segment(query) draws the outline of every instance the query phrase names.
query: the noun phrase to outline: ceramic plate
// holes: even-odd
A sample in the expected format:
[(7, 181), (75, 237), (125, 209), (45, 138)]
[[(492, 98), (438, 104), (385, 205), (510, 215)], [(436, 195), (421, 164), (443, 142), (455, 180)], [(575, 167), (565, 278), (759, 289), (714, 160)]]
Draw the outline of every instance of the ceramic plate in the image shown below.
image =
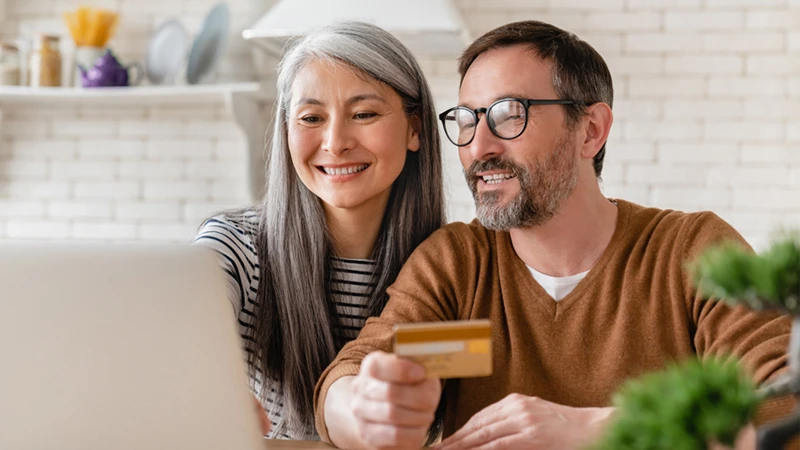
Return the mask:
[(188, 84), (197, 84), (204, 77), (213, 71), (214, 67), (224, 52), (228, 36), (230, 15), (228, 5), (221, 3), (213, 7), (205, 19), (198, 34), (193, 43), (189, 56), (186, 76)]
[(162, 24), (154, 33), (149, 42), (148, 50), (145, 60), (145, 70), (147, 77), (152, 84), (172, 83), (184, 63), (188, 41), (184, 26), (178, 20), (172, 19)]

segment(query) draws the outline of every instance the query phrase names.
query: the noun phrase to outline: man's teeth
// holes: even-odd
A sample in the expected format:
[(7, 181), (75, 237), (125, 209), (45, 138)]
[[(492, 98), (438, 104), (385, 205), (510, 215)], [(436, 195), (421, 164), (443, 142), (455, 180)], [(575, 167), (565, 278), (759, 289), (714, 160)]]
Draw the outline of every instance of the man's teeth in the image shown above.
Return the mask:
[(482, 178), (486, 184), (497, 184), (502, 182), (508, 179), (513, 178), (512, 174), (507, 173), (505, 174), (498, 174), (486, 175), (482, 176)]
[(322, 167), (322, 169), (326, 174), (331, 175), (343, 175), (355, 173), (365, 170), (369, 166), (367, 163), (362, 165), (349, 167), (337, 168)]

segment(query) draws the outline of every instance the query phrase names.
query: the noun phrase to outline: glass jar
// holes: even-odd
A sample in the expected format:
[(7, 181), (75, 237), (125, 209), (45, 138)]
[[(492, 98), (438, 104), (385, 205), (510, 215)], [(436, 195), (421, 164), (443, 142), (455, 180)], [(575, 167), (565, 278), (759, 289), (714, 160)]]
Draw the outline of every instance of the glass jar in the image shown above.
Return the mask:
[(19, 86), (21, 79), (21, 67), (18, 47), (12, 44), (2, 43), (0, 46), (0, 86)]
[(35, 38), (29, 61), (29, 85), (33, 87), (50, 87), (61, 86), (62, 67), (62, 60), (59, 47), (60, 41), (59, 36), (41, 34)]

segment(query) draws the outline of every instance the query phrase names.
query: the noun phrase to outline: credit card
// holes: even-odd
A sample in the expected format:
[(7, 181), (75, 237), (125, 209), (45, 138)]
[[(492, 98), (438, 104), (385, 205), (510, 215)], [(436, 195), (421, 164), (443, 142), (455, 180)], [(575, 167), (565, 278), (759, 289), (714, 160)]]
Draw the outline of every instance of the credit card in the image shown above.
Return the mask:
[(410, 324), (399, 324), (394, 326), (394, 353), (417, 362), (425, 368), (428, 377), (449, 378), (463, 378), (489, 376), (492, 372), (491, 326), (489, 320), (469, 320), (465, 321), (435, 322)]

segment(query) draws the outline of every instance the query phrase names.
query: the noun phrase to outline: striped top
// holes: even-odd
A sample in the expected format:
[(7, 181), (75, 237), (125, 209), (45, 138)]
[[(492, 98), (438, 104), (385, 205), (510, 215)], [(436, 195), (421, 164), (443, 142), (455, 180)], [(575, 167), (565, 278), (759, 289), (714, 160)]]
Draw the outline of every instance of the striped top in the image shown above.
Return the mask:
[[(255, 324), (255, 308), (260, 276), (260, 269), (256, 242), (258, 217), (255, 211), (249, 210), (239, 213), (218, 215), (204, 222), (194, 242), (211, 248), (219, 254), (221, 266), (226, 275), (228, 296), (244, 342), (245, 351), (252, 354), (254, 343), (248, 332)], [(339, 348), (357, 336), (366, 321), (366, 302), (374, 289), (374, 261), (337, 258), (331, 260), (331, 291), (339, 326), (333, 330)], [(264, 389), (270, 390), (265, 407), (272, 422), (271, 438), (317, 440), (319, 435), (295, 436), (287, 433), (282, 417), (283, 399), (277, 382), (270, 382), (264, 387), (260, 373), (252, 383), (257, 393)]]

